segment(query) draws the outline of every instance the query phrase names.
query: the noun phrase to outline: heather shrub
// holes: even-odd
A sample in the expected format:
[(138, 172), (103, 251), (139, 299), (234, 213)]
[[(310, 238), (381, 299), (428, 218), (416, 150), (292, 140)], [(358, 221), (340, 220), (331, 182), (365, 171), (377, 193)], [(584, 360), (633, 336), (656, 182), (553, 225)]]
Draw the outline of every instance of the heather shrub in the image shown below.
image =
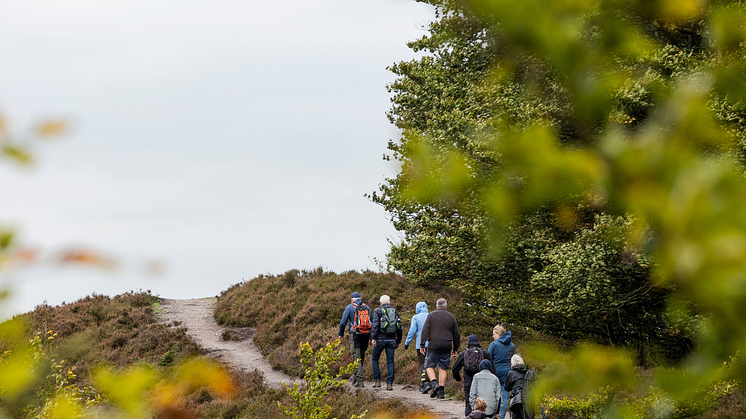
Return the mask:
[[(492, 320), (485, 318), (462, 304), (459, 291), (445, 286), (436, 286), (429, 288), (413, 285), (400, 275), (389, 273), (361, 272), (352, 271), (338, 274), (317, 269), (311, 272), (301, 270), (295, 278), (295, 288), (289, 288), (286, 284), (287, 273), (281, 276), (263, 275), (249, 281), (230, 287), (219, 296), (214, 316), (219, 324), (229, 326), (248, 326), (256, 329), (255, 342), (274, 368), (295, 376), (302, 376), (303, 372), (297, 350), (300, 342), (308, 342), (315, 351), (337, 338), (340, 319), (353, 291), (360, 292), (364, 302), (374, 308), (379, 306), (378, 299), (383, 293), (391, 296), (393, 305), (402, 316), (403, 332), (406, 336), (417, 302), (426, 301), (431, 311), (435, 310), (435, 301), (442, 296), (449, 301), (449, 309), (458, 320), (464, 348), (468, 334), (475, 333), (487, 344), (491, 341)], [(406, 352), (403, 347), (404, 340), (396, 352), (395, 360), (397, 371), (395, 382), (399, 384), (415, 384), (420, 382), (414, 342)], [(450, 379), (447, 388), (448, 395), (463, 397), (461, 386)], [(336, 369), (351, 362), (349, 351), (345, 351)], [(364, 370), (366, 380), (372, 380), (372, 370), (368, 366)], [(371, 348), (366, 355), (366, 365), (370, 366)], [(348, 348), (348, 333), (345, 329), (345, 340), (342, 346)], [(385, 354), (380, 361), (385, 363)]]
[(170, 328), (160, 323), (153, 308), (158, 298), (146, 292), (131, 292), (113, 297), (98, 295), (87, 296), (75, 302), (57, 306), (41, 305), (31, 312), (19, 316), (30, 331), (53, 330), (58, 336), (54, 342), (50, 342), (49, 350), (55, 352), (57, 358), (66, 360), (77, 367), (77, 373), (82, 384), (90, 384), (90, 369), (103, 363), (120, 369), (138, 363), (146, 363), (151, 365), (165, 367), (189, 356), (201, 353), (201, 349), (187, 336), (184, 328)]

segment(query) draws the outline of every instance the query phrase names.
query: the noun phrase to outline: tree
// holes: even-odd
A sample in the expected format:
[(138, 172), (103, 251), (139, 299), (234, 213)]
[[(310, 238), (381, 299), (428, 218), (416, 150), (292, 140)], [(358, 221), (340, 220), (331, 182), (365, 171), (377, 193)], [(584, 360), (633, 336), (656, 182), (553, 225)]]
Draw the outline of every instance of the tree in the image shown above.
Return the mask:
[[(674, 373), (656, 372), (656, 385), (674, 400), (683, 396), (681, 381), (709, 385), (724, 374), (720, 368), (746, 344), (746, 328), (741, 320), (746, 312), (746, 217), (743, 210), (746, 184), (743, 174), (743, 140), (744, 58), (746, 9), (739, 1), (719, 1), (704, 5), (696, 1), (628, 1), (517, 2), (476, 0), (468, 3), (468, 10), (484, 21), (500, 22), (489, 27), (503, 47), (493, 78), (498, 83), (522, 82), (528, 95), (537, 99), (558, 93), (567, 119), (558, 123), (545, 120), (533, 120), (526, 126), (516, 126), (498, 114), (491, 121), (495, 134), (483, 143), (499, 155), (499, 169), (484, 176), (470, 170), (468, 153), (452, 148), (445, 163), (431, 158), (427, 151), (413, 156), (412, 167), (425, 167), (407, 181), (423, 206), (440, 202), (434, 196), (464, 197), (454, 207), (480, 203), (490, 224), (489, 237), (505, 247), (505, 239), (516, 221), (540, 208), (560, 220), (579, 220), (578, 203), (597, 212), (622, 216), (627, 226), (610, 243), (624, 246), (624, 252), (651, 256), (649, 288), (666, 287), (677, 309), (690, 300), (702, 316), (697, 328), (696, 350), (687, 363), (691, 368)], [(559, 367), (547, 386), (561, 382), (584, 390), (615, 382), (623, 387), (633, 385), (624, 371), (627, 355), (597, 348), (578, 354), (602, 362), (594, 352), (605, 356), (601, 371), (571, 371)], [(609, 269), (603, 265), (586, 272), (587, 262), (575, 274), (556, 263), (579, 253), (585, 258), (607, 254), (594, 250), (593, 234), (580, 232), (574, 239), (586, 248), (569, 245), (549, 252), (548, 271), (533, 278), (538, 289), (562, 293), (578, 275), (595, 274)], [(746, 367), (737, 362), (726, 375), (746, 379)], [(526, 71), (526, 63), (537, 63), (537, 71)]]
[[(495, 214), (494, 201), (514, 202), (489, 192), (496, 181), (521, 185), (520, 177), (506, 173), (504, 161), (513, 150), (529, 155), (536, 144), (529, 140), (540, 126), (555, 141), (559, 151), (593, 146), (612, 130), (625, 137), (637, 135), (680, 86), (719, 66), (722, 56), (712, 53), (707, 34), (711, 27), (704, 19), (664, 19), (652, 8), (638, 3), (624, 8), (579, 1), (582, 18), (566, 10), (548, 18), (544, 27), (529, 32), (502, 20), (508, 17), (528, 25), (541, 2), (534, 1), (514, 14), (483, 13), (483, 3), (433, 1), (440, 19), (429, 26), (430, 35), (409, 44), (412, 49), (430, 53), (424, 58), (391, 66), (398, 79), (388, 87), (394, 94), (389, 118), (405, 132), (400, 142), (389, 142), (390, 157), (403, 163), (397, 176), (386, 180), (371, 197), (391, 214), (393, 224), (402, 234), (402, 241), (392, 243), (387, 263), (417, 283), (450, 283), (462, 288), (496, 318), (557, 335), (559, 320), (567, 321), (567, 315), (547, 322), (544, 301), (565, 298), (561, 293), (548, 295), (550, 288), (536, 289), (532, 277), (551, 264), (576, 257), (585, 235), (603, 213), (626, 217), (630, 213), (605, 199), (605, 190), (589, 199), (589, 188), (565, 188), (573, 182), (557, 182), (551, 167), (547, 171), (547, 189), (560, 185), (547, 200), (538, 199), (497, 209), (510, 214)], [(582, 328), (562, 336), (610, 342), (609, 335), (628, 336), (623, 341), (638, 349), (640, 362), (650, 363), (649, 339), (662, 343), (664, 358), (679, 359), (691, 348), (691, 328), (679, 328), (673, 343), (669, 337), (674, 325), (661, 323), (632, 339), (623, 322), (607, 323), (608, 330)], [(739, 102), (712, 89), (701, 104), (733, 141), (725, 153), (743, 162), (746, 115)], [(669, 318), (665, 302), (674, 285), (660, 283), (655, 287), (658, 297), (641, 305), (627, 305), (616, 310), (638, 323)], [(612, 268), (591, 267), (589, 278), (606, 275), (606, 270), (629, 271), (625, 248), (604, 247)], [(552, 31), (567, 31), (554, 21), (573, 15), (575, 35), (566, 45), (557, 44)], [(631, 281), (617, 290), (651, 280), (646, 264), (631, 267), (639, 276), (612, 276), (615, 282)], [(551, 163), (554, 156), (536, 153), (531, 164)], [(604, 293), (602, 282), (586, 282), (598, 294)], [(543, 51), (526, 51), (530, 42), (542, 43)], [(500, 145), (493, 139), (511, 137), (512, 145)], [(504, 37), (509, 30), (517, 34), (515, 39)], [(490, 248), (502, 248), (499, 258)], [(649, 258), (644, 248), (634, 251)], [(613, 297), (624, 301), (626, 294), (621, 293)], [(496, 215), (505, 222), (495, 223)], [(562, 176), (575, 177), (571, 171)], [(537, 292), (546, 298), (534, 298)]]

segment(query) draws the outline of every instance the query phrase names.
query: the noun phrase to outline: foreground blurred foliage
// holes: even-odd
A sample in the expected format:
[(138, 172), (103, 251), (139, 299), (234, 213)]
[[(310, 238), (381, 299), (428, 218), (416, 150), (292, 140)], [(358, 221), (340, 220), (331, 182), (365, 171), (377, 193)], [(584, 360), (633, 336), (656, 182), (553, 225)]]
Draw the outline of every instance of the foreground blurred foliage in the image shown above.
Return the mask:
[[(222, 366), (204, 358), (194, 358), (200, 350), (186, 335), (184, 329), (171, 328), (159, 323), (152, 309), (158, 298), (146, 293), (129, 293), (112, 298), (101, 296), (86, 297), (77, 302), (56, 307), (40, 306), (33, 311), (0, 324), (0, 348), (4, 351), (0, 360), (0, 413), (1, 417), (39, 418), (103, 416), (141, 418), (156, 415), (164, 417), (191, 417), (196, 415), (196, 408), (186, 406), (189, 395), (197, 391), (206, 391), (217, 397), (231, 397), (236, 390), (234, 380)], [(38, 332), (28, 339), (28, 329), (48, 331)]]
[[(337, 389), (347, 383), (343, 376), (351, 374), (358, 364), (357, 362), (351, 363), (339, 369), (335, 375), (331, 372), (334, 365), (338, 363), (343, 354), (344, 348), (339, 346), (340, 340), (333, 340), (315, 352), (308, 342), (302, 343), (299, 348), (299, 358), (304, 370), (304, 382), (302, 387), (296, 382), (290, 388), (283, 382), (283, 386), (287, 391), (295, 405), (291, 407), (285, 406), (278, 402), (278, 404), (285, 414), (294, 419), (327, 419), (332, 411), (331, 405), (323, 404), (324, 398), (331, 389)], [(365, 412), (351, 415), (349, 419), (361, 419), (365, 416)]]
[[(746, 365), (732, 361), (746, 345), (746, 184), (744, 177), (746, 71), (746, 6), (740, 1), (590, 1), (433, 0), (441, 19), (430, 26), (430, 35), (409, 45), (432, 55), (391, 68), (401, 77), (389, 87), (394, 93), (391, 120), (405, 131), (401, 141), (390, 143), (392, 157), (403, 164), (400, 172), (371, 197), (389, 211), (404, 240), (393, 245), (388, 263), (420, 283), (450, 283), (463, 289), (464, 297), (492, 312), (499, 319), (571, 340), (588, 339), (610, 347), (580, 346), (558, 367), (556, 349), (535, 348), (526, 359), (548, 361), (539, 392), (560, 393), (564, 388), (582, 396), (608, 387), (613, 394), (600, 414), (616, 417), (636, 415), (616, 394), (639, 394), (638, 401), (655, 399), (639, 414), (645, 417), (687, 417), (693, 413), (681, 408), (695, 392), (730, 387), (746, 377)], [(650, 388), (643, 389), (634, 365), (656, 366)]]

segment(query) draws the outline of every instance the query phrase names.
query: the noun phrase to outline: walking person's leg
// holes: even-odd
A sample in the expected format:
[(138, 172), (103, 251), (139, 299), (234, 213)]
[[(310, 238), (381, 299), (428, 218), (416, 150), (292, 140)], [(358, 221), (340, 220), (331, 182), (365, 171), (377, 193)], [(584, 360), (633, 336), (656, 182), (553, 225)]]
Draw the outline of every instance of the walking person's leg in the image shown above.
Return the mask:
[(387, 390), (391, 390), (393, 389), (392, 385), (395, 377), (395, 368), (394, 357), (396, 344), (392, 341), (386, 342), (385, 349), (386, 349), (387, 367)]
[(465, 416), (467, 416), (472, 412), (472, 408), (470, 402), (469, 403), (470, 392), (470, 388), (465, 385), (464, 386), (463, 391), (464, 389), (465, 403)]
[(501, 407), (499, 413), (499, 419), (505, 419), (506, 417), (506, 413), (508, 409), (508, 404), (509, 406), (508, 399), (509, 395), (507, 391), (505, 390), (503, 381), (500, 383), (501, 389), (501, 402), (502, 400)]
[(380, 387), (380, 376), (379, 361), (381, 354), (383, 350), (383, 345), (379, 342), (373, 347), (372, 354), (372, 367), (374, 375), (374, 379), (375, 383), (374, 383), (373, 387)]

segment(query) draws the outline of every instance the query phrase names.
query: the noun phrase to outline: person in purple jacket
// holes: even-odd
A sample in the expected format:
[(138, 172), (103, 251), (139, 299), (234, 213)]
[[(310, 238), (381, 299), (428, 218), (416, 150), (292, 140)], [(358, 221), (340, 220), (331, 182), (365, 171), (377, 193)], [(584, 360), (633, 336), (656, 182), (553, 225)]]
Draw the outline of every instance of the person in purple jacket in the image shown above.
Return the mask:
[(500, 382), (502, 397), (502, 404), (500, 410), (499, 419), (504, 419), (508, 407), (507, 403), (508, 395), (505, 389), (505, 383), (506, 377), (511, 368), (511, 358), (516, 352), (515, 346), (511, 340), (511, 332), (505, 330), (504, 326), (498, 324), (493, 329), (493, 336), (494, 340), (490, 345), (488, 349), (492, 359), (497, 376)]

